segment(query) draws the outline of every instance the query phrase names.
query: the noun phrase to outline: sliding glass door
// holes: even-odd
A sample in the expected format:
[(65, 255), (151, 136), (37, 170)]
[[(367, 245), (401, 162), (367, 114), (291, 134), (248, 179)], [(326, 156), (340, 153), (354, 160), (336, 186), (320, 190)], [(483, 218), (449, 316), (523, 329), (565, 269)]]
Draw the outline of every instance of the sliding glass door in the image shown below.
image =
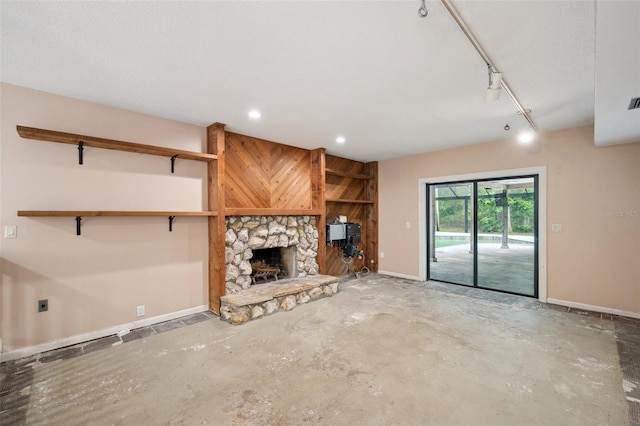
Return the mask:
[(429, 252), (429, 263), (430, 279), (458, 284), (474, 286), (473, 228), (473, 184), (460, 182), (429, 186), (430, 217)]
[(460, 182), (452, 182), (427, 185), (428, 199), (428, 279), (530, 296), (537, 297), (537, 234), (537, 176), (524, 176)]

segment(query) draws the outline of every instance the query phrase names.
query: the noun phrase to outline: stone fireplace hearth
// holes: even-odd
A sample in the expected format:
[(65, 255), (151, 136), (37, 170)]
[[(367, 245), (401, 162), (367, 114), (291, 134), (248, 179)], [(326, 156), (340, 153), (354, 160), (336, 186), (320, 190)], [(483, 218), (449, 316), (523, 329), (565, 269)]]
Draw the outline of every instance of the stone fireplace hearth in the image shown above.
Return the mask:
[(256, 279), (252, 266), (253, 250), (279, 247), (284, 248), (292, 248), (295, 258), (295, 263), (288, 268), (288, 278), (304, 277), (318, 274), (318, 265), (316, 261), (318, 246), (318, 235), (316, 218), (309, 216), (234, 216), (226, 218), (225, 251), (226, 273), (226, 294), (238, 293), (248, 289), (255, 283), (260, 284), (262, 280)]

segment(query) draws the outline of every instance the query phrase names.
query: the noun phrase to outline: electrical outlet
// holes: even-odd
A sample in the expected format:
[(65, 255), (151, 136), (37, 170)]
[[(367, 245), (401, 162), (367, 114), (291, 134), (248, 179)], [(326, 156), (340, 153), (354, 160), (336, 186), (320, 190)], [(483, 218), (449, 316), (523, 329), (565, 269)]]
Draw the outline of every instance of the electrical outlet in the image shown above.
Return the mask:
[(563, 228), (562, 224), (552, 224), (552, 229), (551, 227), (552, 232), (557, 233), (558, 233), (562, 232), (562, 228)]
[(17, 226), (13, 225), (5, 225), (4, 230), (4, 238), (17, 238)]
[(137, 307), (137, 316), (140, 317), (145, 315), (145, 307), (144, 305), (140, 305), (138, 306)]
[(38, 300), (38, 312), (44, 312), (48, 311), (48, 299)]

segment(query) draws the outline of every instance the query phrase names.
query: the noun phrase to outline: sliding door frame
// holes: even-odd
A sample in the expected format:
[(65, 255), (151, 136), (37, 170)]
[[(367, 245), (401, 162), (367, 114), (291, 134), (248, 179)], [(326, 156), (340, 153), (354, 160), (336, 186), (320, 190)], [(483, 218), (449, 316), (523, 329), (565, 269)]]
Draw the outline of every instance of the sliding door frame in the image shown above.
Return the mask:
[(537, 267), (534, 272), (538, 279), (537, 299), (546, 304), (547, 298), (547, 263), (546, 212), (547, 187), (546, 166), (538, 166), (518, 169), (496, 170), (492, 171), (450, 176), (437, 176), (418, 179), (419, 203), (419, 219), (418, 223), (419, 231), (419, 278), (424, 282), (427, 278), (428, 265), (427, 250), (428, 244), (427, 231), (429, 220), (427, 209), (427, 192), (428, 184), (438, 184), (452, 182), (484, 181), (512, 176), (526, 176), (537, 175), (538, 190), (537, 195), (538, 200), (537, 217), (537, 251)]

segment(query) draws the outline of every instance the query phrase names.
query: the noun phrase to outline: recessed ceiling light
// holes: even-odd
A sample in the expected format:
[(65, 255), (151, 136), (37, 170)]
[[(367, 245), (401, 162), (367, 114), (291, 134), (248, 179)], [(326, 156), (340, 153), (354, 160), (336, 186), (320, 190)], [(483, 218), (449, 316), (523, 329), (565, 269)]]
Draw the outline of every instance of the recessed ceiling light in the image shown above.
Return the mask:
[(257, 119), (261, 118), (261, 112), (257, 110), (250, 110), (248, 114), (248, 116), (252, 119)]
[(344, 144), (346, 142), (346, 138), (343, 136), (338, 136), (336, 139), (336, 143), (340, 144)]

